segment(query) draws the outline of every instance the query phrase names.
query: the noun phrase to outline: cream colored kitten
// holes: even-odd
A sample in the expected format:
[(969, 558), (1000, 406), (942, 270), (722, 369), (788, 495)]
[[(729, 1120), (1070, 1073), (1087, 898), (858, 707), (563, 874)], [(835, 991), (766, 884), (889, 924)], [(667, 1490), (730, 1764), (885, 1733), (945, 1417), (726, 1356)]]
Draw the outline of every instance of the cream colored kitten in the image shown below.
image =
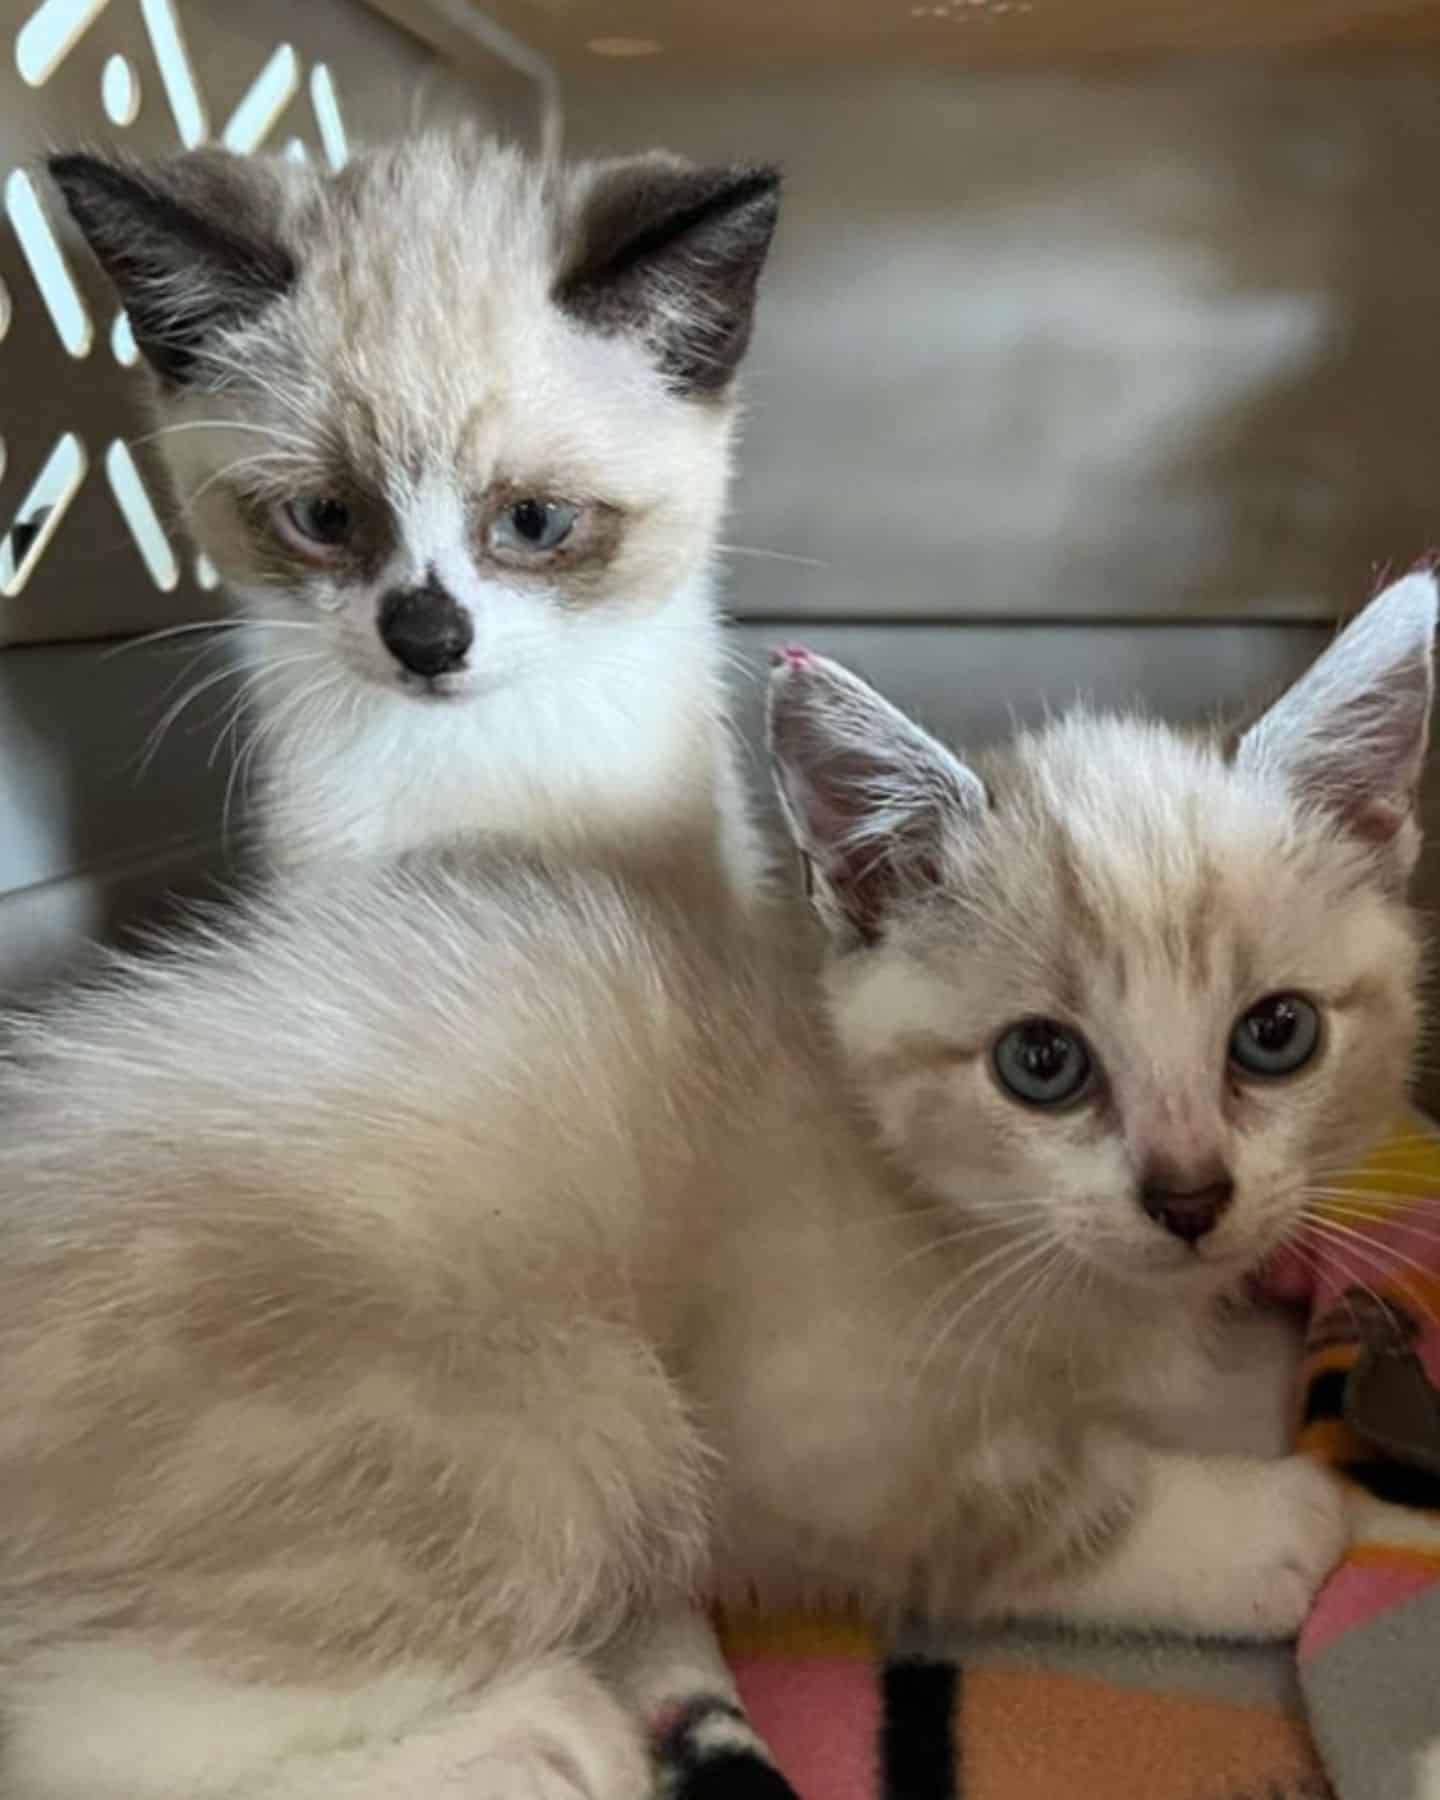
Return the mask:
[(836, 667), (797, 653), (777, 674), (771, 724), (781, 788), (837, 946), (821, 1011), (738, 905), (695, 930), (696, 898), (670, 865), (427, 858), (325, 874), (255, 907), (246, 921), (74, 1000), (29, 1034), (5, 1082), (0, 1164), (0, 1492), (0, 1790), (8, 1800), (314, 1800), (415, 1794), (632, 1800), (648, 1779), (624, 1652), (694, 1592), (716, 1587), (773, 1601), (854, 1598), (879, 1620), (1044, 1615), (1260, 1637), (1291, 1633), (1342, 1546), (1340, 1494), (1314, 1465), (1172, 1454), (1152, 1447), (1150, 1417), (1203, 1354), (1213, 1302), (1305, 1218), (1309, 1182), (1366, 1150), (1399, 1102), (1415, 1027), (1416, 933), (1401, 892), (1416, 846), (1411, 799), (1427, 732), (1436, 583), (1415, 575), (1386, 593), (1232, 752), (1139, 722), (1076, 715), (970, 768)]
[[(358, 158), (340, 177), (208, 151), (154, 165), (65, 155), (50, 164), (74, 216), (121, 292), (150, 367), (161, 445), (194, 530), (237, 598), (262, 776), (249, 814), (274, 860), (289, 865), (486, 835), (537, 844), (618, 843), (687, 860), (705, 852), (740, 893), (760, 891), (763, 864), (729, 738), (710, 566), (735, 430), (735, 380), (777, 211), (778, 179), (768, 169), (703, 170), (660, 156), (547, 172), (478, 138), (421, 138)], [(663, 1634), (663, 1666), (635, 1676), (667, 1711), (678, 1682), (688, 1698), (698, 1663), (726, 1708), (736, 1695), (707, 1631), (698, 1625), (687, 1647), (675, 1626)]]
[(191, 527), (239, 605), (262, 779), (256, 814), (269, 854), (286, 864), (345, 853), (392, 852), (483, 833), (560, 843), (672, 839), (686, 855), (718, 846), (724, 868), (750, 883), (760, 864), (725, 723), (711, 567), (736, 421), (734, 385), (778, 208), (778, 177), (768, 169), (700, 169), (661, 155), (548, 170), (479, 137), (437, 134), (364, 153), (338, 174), (206, 149), (154, 163), (64, 154), (49, 164), (75, 219), (117, 287), (151, 370), (160, 442)]

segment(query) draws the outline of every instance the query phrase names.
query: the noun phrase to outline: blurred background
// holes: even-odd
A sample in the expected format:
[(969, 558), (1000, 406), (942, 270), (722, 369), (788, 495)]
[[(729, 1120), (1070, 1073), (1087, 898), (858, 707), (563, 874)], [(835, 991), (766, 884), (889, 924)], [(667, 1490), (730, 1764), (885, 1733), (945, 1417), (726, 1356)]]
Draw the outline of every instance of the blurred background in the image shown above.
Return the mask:
[(463, 112), (532, 143), (557, 132), (576, 153), (666, 145), (702, 158), (782, 161), (787, 204), (748, 371), (749, 414), (725, 556), (727, 598), (746, 652), (797, 635), (852, 662), (944, 734), (978, 740), (1077, 692), (1193, 717), (1296, 669), (1379, 581), (1440, 542), (1440, 5), (1380, 0), (724, 0), (245, 0), (0, 0), (0, 991), (27, 989), (168, 889), (204, 887), (227, 868), (243, 829), (220, 830), (230, 751), (216, 747), (218, 687), (158, 729), (195, 677), (185, 637), (123, 647), (144, 632), (219, 615), (222, 603), (179, 531), (143, 444), (132, 346), (93, 267), (21, 165), (46, 145), (110, 139), (153, 150), (207, 140), (340, 163), (350, 143)]

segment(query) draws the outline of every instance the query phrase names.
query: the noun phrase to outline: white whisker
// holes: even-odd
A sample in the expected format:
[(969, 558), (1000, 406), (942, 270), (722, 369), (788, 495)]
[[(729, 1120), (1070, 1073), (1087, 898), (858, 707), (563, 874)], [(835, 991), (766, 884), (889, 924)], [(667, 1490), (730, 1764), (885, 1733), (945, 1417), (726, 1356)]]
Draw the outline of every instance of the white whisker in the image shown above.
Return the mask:
[[(1338, 1227), (1312, 1217), (1305, 1218), (1304, 1226), (1329, 1244), (1331, 1251), (1342, 1271), (1366, 1291), (1376, 1303), (1387, 1311), (1392, 1310), (1388, 1302), (1356, 1274), (1353, 1264), (1344, 1262), (1339, 1253), (1364, 1257), (1366, 1265), (1377, 1278), (1393, 1278), (1398, 1291), (1418, 1306), (1424, 1317), (1438, 1323), (1428, 1305), (1408, 1285), (1403, 1277), (1396, 1275), (1390, 1255), (1376, 1248), (1371, 1240), (1347, 1227)], [(1422, 1269), (1422, 1273), (1429, 1277), (1429, 1271)]]
[(720, 543), (713, 547), (722, 555), (768, 560), (821, 569), (832, 566), (823, 559), (760, 547)]
[[(967, 1296), (962, 1304), (945, 1320), (937, 1334), (929, 1342), (925, 1352), (915, 1370), (914, 1380), (918, 1383), (923, 1378), (965, 1319), (974, 1315), (977, 1309), (1041, 1257), (1053, 1252), (1054, 1240), (1049, 1230), (1041, 1230), (1037, 1242), (1026, 1239), (1004, 1247), (965, 1272), (972, 1279), (982, 1269), (1000, 1259), (1002, 1265), (991, 1278)], [(1004, 1260), (1005, 1251), (1011, 1252), (1009, 1260)]]
[(200, 430), (221, 430), (261, 436), (272, 441), (302, 450), (309, 450), (308, 441), (297, 435), (283, 432), (272, 426), (235, 419), (210, 419), (181, 421), (162, 426), (128, 440), (132, 447), (138, 447), (172, 435)]
[(228, 617), (219, 619), (185, 623), (159, 629), (130, 638), (104, 652), (102, 660), (107, 660), (156, 643), (188, 635), (204, 633), (223, 634), (237, 632), (276, 630), (314, 631), (321, 628), (313, 622), (250, 619), (246, 617)]

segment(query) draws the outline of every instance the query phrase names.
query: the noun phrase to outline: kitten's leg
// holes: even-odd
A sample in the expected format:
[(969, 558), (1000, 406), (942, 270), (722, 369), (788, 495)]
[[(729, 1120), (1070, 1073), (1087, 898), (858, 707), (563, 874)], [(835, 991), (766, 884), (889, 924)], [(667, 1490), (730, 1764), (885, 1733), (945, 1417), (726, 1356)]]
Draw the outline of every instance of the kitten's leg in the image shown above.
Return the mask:
[(1040, 1578), (1014, 1577), (988, 1595), (982, 1610), (987, 1616), (1049, 1618), (1088, 1624), (1172, 1629), (1203, 1636), (1264, 1640), (1291, 1637), (1303, 1622), (1320, 1586), (1343, 1555), (1348, 1530), (1343, 1490), (1321, 1467), (1300, 1455), (1278, 1460), (1153, 1452), (1117, 1444), (1102, 1449), (1100, 1474), (1115, 1493), (1134, 1492), (1134, 1511), (1114, 1542), (1096, 1558), (1068, 1572)]
[(679, 1607), (638, 1624), (606, 1659), (615, 1685), (650, 1730), (658, 1766), (659, 1791), (665, 1800), (679, 1800), (720, 1787), (747, 1800), (794, 1800), (793, 1790), (776, 1768), (767, 1747), (751, 1725), (709, 1619), (696, 1607)]
[[(0, 1793), (10, 1800), (203, 1800), (462, 1800), (644, 1800), (653, 1779), (643, 1733), (624, 1705), (581, 1662), (560, 1657), (496, 1678), (467, 1700), (444, 1702), (407, 1721), (387, 1719), (384, 1688), (342, 1695), (308, 1690), (237, 1687), (170, 1658), (152, 1664), (156, 1686), (149, 1706), (120, 1719), (122, 1692), (49, 1686), (12, 1709), (0, 1765)], [(422, 1693), (425, 1676), (409, 1677)], [(81, 1656), (73, 1672), (87, 1672)]]

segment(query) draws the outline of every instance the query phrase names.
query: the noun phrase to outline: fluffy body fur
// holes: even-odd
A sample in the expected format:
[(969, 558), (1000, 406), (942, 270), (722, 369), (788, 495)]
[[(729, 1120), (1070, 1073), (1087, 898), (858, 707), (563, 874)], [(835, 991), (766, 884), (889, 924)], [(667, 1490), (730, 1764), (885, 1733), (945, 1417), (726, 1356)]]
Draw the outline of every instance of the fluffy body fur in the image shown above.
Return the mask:
[[(645, 1781), (643, 1746), (611, 1671), (630, 1634), (706, 1586), (771, 1602), (854, 1599), (879, 1619), (1049, 1614), (1261, 1637), (1291, 1633), (1342, 1545), (1339, 1493), (1314, 1466), (1167, 1453), (1155, 1425), (1202, 1363), (1215, 1300), (1307, 1216), (1311, 1184), (1373, 1141), (1399, 1101), (1415, 1022), (1416, 931), (1400, 893), (1428, 707), (1436, 586), (1417, 576), (1395, 589), (1233, 753), (1137, 722), (1076, 715), (969, 769), (833, 665), (797, 656), (776, 677), (773, 738), (783, 793), (837, 941), (824, 1011), (738, 904), (694, 923), (698, 892), (637, 856), (567, 862), (432, 856), (300, 882), (228, 928), (70, 1002), (21, 1041), (6, 1080), (0, 1156), (0, 1492), (0, 1791), (10, 1800), (451, 1795), (633, 1800)], [(1083, 1104), (1042, 1116), (1000, 1092), (989, 1049), (1015, 1018), (1061, 1017), (1085, 1033), (1105, 1080)], [(1276, 988), (1307, 993), (1323, 1016), (1323, 1050), (1285, 1083), (1244, 1084), (1225, 1065), (1234, 1019)], [(1159, 1156), (1226, 1159), (1234, 1201), (1207, 1237), (1183, 1243), (1141, 1212), (1142, 1172)]]
[(673, 839), (689, 854), (717, 848), (721, 866), (749, 881), (759, 864), (725, 725), (711, 568), (736, 419), (733, 386), (776, 213), (777, 179), (767, 170), (702, 170), (663, 156), (546, 170), (487, 140), (451, 134), (419, 138), (362, 154), (338, 174), (207, 150), (155, 164), (64, 155), (50, 165), (74, 216), (127, 303), (139, 345), (152, 366), (159, 441), (191, 528), (237, 602), (260, 774), (255, 816), (270, 857), (286, 865), (348, 853), (390, 853), (482, 833), (557, 844)]
[[(249, 815), (274, 862), (291, 865), (487, 837), (529, 844), (621, 844), (712, 866), (742, 895), (761, 891), (762, 862), (728, 736), (710, 563), (735, 429), (734, 381), (775, 216), (776, 178), (765, 170), (700, 170), (661, 156), (543, 172), (513, 151), (450, 135), (420, 139), (359, 158), (337, 182), (285, 162), (251, 164), (210, 152), (155, 166), (63, 156), (52, 167), (74, 215), (126, 300), (152, 370), (159, 440), (194, 531), (237, 598), (252, 722), (246, 752), (262, 759)], [(706, 1624), (660, 1621), (626, 1676), (637, 1706), (658, 1716), (702, 1691), (729, 1704), (735, 1691)], [(496, 555), (487, 537), (506, 505), (529, 493), (580, 504), (574, 532), (549, 556)], [(298, 540), (282, 508), (321, 495), (349, 505), (354, 531), (328, 552)], [(399, 609), (470, 637), (457, 666), (444, 668), (446, 642), (386, 637)]]

